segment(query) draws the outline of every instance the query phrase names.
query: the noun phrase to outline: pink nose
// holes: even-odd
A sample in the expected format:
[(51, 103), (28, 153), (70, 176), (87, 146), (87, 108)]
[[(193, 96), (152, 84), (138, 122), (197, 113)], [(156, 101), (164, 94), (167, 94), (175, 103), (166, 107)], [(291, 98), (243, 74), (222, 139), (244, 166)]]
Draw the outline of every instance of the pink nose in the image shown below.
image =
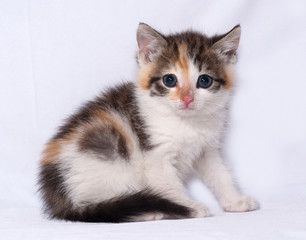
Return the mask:
[(193, 103), (193, 98), (190, 96), (185, 96), (181, 98), (183, 99), (182, 100), (185, 104), (186, 109), (192, 101)]

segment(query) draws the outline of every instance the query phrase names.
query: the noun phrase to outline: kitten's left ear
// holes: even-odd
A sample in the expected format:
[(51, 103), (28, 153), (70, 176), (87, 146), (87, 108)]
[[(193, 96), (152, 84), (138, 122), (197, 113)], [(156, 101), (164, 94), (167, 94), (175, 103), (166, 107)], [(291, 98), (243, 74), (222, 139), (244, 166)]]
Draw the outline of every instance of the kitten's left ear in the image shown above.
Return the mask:
[(139, 49), (138, 56), (138, 60), (141, 62), (148, 63), (153, 62), (167, 44), (167, 41), (164, 36), (152, 28), (148, 25), (143, 23), (140, 23), (138, 28), (137, 31), (137, 40)]
[(236, 25), (232, 30), (225, 34), (221, 36), (215, 37), (215, 41), (217, 41), (213, 44), (213, 48), (215, 48), (223, 60), (230, 63), (234, 63), (237, 61), (236, 56), (236, 52), (238, 48), (241, 34), (241, 29), (240, 25)]

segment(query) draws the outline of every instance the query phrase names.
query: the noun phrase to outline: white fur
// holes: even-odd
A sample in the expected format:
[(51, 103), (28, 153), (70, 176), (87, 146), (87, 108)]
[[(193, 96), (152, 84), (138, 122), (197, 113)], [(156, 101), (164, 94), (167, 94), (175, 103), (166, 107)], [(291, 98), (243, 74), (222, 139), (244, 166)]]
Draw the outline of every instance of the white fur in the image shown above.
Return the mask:
[[(89, 202), (96, 203), (113, 198), (119, 195), (125, 194), (129, 192), (136, 192), (145, 188), (145, 184), (143, 180), (143, 158), (141, 153), (135, 149), (139, 148), (136, 138), (129, 127), (125, 120), (112, 111), (111, 115), (125, 130), (130, 137), (131, 141), (129, 144), (131, 145), (133, 150), (132, 152), (131, 161), (127, 162), (125, 159), (121, 159), (119, 155), (114, 159), (102, 159), (97, 157), (97, 155), (78, 150), (77, 139), (65, 145), (60, 155), (60, 162), (63, 169), (69, 169), (63, 177), (65, 178), (65, 182), (70, 198), (74, 204), (78, 206)], [(98, 124), (96, 121), (90, 124)], [(81, 134), (82, 130), (81, 128), (78, 133)]]

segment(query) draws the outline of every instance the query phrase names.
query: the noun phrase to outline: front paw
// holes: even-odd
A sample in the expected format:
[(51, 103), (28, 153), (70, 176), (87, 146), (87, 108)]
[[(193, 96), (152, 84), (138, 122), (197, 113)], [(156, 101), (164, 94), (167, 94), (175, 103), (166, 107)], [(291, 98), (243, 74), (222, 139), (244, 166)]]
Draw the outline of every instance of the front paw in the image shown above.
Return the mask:
[(208, 217), (212, 216), (208, 208), (203, 205), (199, 203), (195, 203), (194, 205), (193, 203), (192, 210), (193, 208), (191, 216), (193, 218), (201, 218)]
[(231, 212), (243, 212), (252, 211), (256, 210), (260, 208), (259, 203), (254, 199), (248, 196), (242, 196), (242, 197), (237, 199), (228, 201), (221, 205), (223, 206), (224, 211)]

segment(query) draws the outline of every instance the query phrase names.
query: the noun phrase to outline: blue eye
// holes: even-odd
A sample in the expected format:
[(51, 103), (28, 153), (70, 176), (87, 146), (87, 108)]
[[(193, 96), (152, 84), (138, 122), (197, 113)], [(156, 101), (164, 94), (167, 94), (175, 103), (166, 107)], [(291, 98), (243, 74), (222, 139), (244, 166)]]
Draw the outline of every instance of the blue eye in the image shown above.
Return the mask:
[(163, 76), (163, 84), (164, 82), (165, 86), (170, 87), (175, 87), (177, 83), (177, 81), (176, 76), (172, 74), (168, 74), (168, 75)]
[(212, 85), (213, 81), (213, 80), (210, 76), (206, 75), (200, 75), (198, 79), (197, 86), (199, 88), (208, 88)]

